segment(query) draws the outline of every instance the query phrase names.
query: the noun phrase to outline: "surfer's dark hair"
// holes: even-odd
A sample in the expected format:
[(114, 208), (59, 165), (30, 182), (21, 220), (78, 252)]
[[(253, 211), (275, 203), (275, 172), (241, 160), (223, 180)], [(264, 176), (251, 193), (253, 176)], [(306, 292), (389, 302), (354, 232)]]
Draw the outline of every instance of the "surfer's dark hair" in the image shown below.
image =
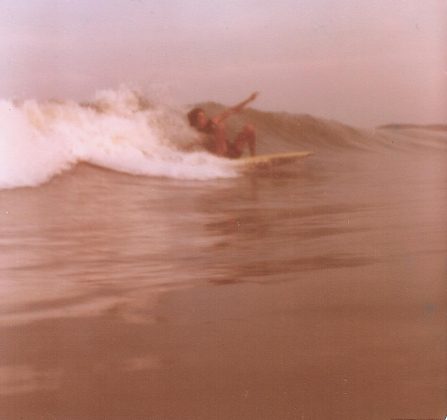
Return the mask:
[(205, 111), (201, 108), (197, 107), (193, 109), (187, 114), (187, 115), (189, 122), (189, 123), (192, 127), (196, 127), (197, 125), (198, 114), (201, 112), (203, 112)]

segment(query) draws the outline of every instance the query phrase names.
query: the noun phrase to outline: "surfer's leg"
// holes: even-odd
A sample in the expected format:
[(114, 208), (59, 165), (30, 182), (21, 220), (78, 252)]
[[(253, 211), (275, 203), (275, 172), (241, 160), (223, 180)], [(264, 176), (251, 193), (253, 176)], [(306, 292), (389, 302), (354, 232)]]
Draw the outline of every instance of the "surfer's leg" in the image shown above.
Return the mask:
[(221, 123), (216, 125), (212, 134), (212, 153), (213, 153), (219, 156), (228, 156), (228, 143), (224, 124)]
[(256, 133), (255, 129), (252, 124), (248, 124), (243, 127), (243, 129), (238, 135), (235, 140), (233, 144), (234, 149), (239, 152), (239, 156), (234, 156), (239, 157), (242, 153), (246, 145), (248, 145), (249, 151), (251, 156), (254, 156), (256, 153)]

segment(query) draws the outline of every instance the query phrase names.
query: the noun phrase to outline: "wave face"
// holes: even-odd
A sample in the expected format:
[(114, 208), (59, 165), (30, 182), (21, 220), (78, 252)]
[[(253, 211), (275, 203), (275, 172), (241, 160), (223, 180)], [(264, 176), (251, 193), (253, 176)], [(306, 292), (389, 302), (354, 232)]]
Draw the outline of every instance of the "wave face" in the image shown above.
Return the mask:
[[(29, 100), (19, 103), (11, 101), (0, 101), (0, 189), (39, 185), (80, 162), (85, 162), (116, 171), (137, 175), (203, 180), (238, 176), (234, 169), (227, 161), (200, 150), (186, 151), (187, 145), (199, 141), (198, 136), (187, 124), (185, 116), (188, 109), (184, 108), (175, 109), (152, 103), (134, 91), (123, 89), (99, 92), (91, 102), (82, 104), (71, 102), (40, 102)], [(269, 153), (307, 149), (322, 155), (347, 150), (378, 150), (385, 148), (431, 148), (447, 150), (446, 131), (411, 128), (405, 129), (389, 127), (371, 131), (360, 130), (335, 122), (304, 115), (263, 112), (249, 109), (229, 123), (229, 133), (232, 137), (244, 122), (249, 121), (255, 124), (258, 132), (258, 153)], [(211, 114), (221, 111), (222, 105), (210, 103), (202, 105)]]

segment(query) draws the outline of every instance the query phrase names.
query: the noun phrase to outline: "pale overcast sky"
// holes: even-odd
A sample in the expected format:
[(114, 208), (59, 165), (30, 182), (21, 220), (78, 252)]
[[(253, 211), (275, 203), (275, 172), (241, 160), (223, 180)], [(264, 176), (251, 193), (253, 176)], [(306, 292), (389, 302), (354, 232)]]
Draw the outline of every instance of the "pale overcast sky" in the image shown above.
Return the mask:
[(0, 98), (52, 98), (81, 100), (91, 98), (97, 90), (127, 84), (147, 92), (156, 92), (168, 101), (180, 104), (211, 100), (232, 104), (257, 89), (262, 94), (254, 106), (266, 110), (307, 113), (365, 127), (393, 121), (422, 123), (447, 122), (447, 1), (441, 0), (191, 0), (2, 0), (0, 10)]

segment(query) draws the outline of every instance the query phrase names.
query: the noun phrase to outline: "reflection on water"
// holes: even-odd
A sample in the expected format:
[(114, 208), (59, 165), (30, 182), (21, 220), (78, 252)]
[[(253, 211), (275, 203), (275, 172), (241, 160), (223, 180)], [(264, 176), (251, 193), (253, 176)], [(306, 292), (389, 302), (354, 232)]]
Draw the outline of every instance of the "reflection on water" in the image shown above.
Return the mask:
[[(220, 418), (256, 418), (257, 406), (273, 413), (265, 418), (296, 418), (296, 412), (317, 419), (335, 409), (333, 418), (362, 418), (363, 408), (351, 401), (385, 398), (386, 391), (403, 385), (395, 407), (416, 391), (428, 395), (419, 379), (426, 368), (432, 376), (425, 388), (432, 394), (431, 406), (439, 407), (441, 377), (432, 371), (443, 367), (441, 353), (447, 337), (438, 335), (445, 325), (438, 310), (446, 303), (443, 285), (447, 271), (446, 173), (438, 169), (424, 178), (417, 163), (396, 167), (396, 163), (359, 154), (357, 162), (308, 162), (299, 167), (233, 179), (196, 183), (132, 177), (83, 166), (39, 188), (2, 192), (0, 220), (0, 329), (3, 344), (0, 350), (0, 392), (7, 419), (31, 414), (37, 405), (39, 414), (53, 413), (60, 418), (156, 418), (213, 418), (210, 413), (221, 411)], [(432, 361), (423, 364), (418, 357), (428, 344)], [(412, 366), (413, 376), (402, 381), (406, 368), (399, 359)], [(9, 398), (22, 395), (21, 409)], [(379, 355), (362, 357), (370, 347)], [(101, 402), (92, 396), (100, 388)], [(291, 409), (298, 400), (302, 411)], [(319, 402), (324, 398), (328, 411)]]
[(292, 180), (298, 186), (308, 184), (306, 177), (296, 179), (301, 173), (288, 172), (288, 179), (281, 173), (259, 179), (255, 176), (206, 184), (132, 178), (100, 171), (87, 167), (82, 167), (40, 188), (5, 192), (4, 196), (8, 212), (3, 214), (2, 235), (0, 240), (3, 298), (0, 322), (7, 324), (63, 316), (92, 316), (107, 312), (137, 319), (137, 312), (160, 291), (186, 287), (205, 281), (218, 282), (231, 276), (240, 278), (245, 275), (247, 261), (270, 251), (269, 245), (286, 239), (295, 232), (301, 238), (328, 235), (331, 228), (305, 227), (300, 220), (305, 216), (317, 217), (319, 212), (329, 216), (341, 211), (339, 207), (290, 206), (290, 195), (299, 196), (290, 190), (280, 201), (271, 196), (271, 188), (288, 189)]

